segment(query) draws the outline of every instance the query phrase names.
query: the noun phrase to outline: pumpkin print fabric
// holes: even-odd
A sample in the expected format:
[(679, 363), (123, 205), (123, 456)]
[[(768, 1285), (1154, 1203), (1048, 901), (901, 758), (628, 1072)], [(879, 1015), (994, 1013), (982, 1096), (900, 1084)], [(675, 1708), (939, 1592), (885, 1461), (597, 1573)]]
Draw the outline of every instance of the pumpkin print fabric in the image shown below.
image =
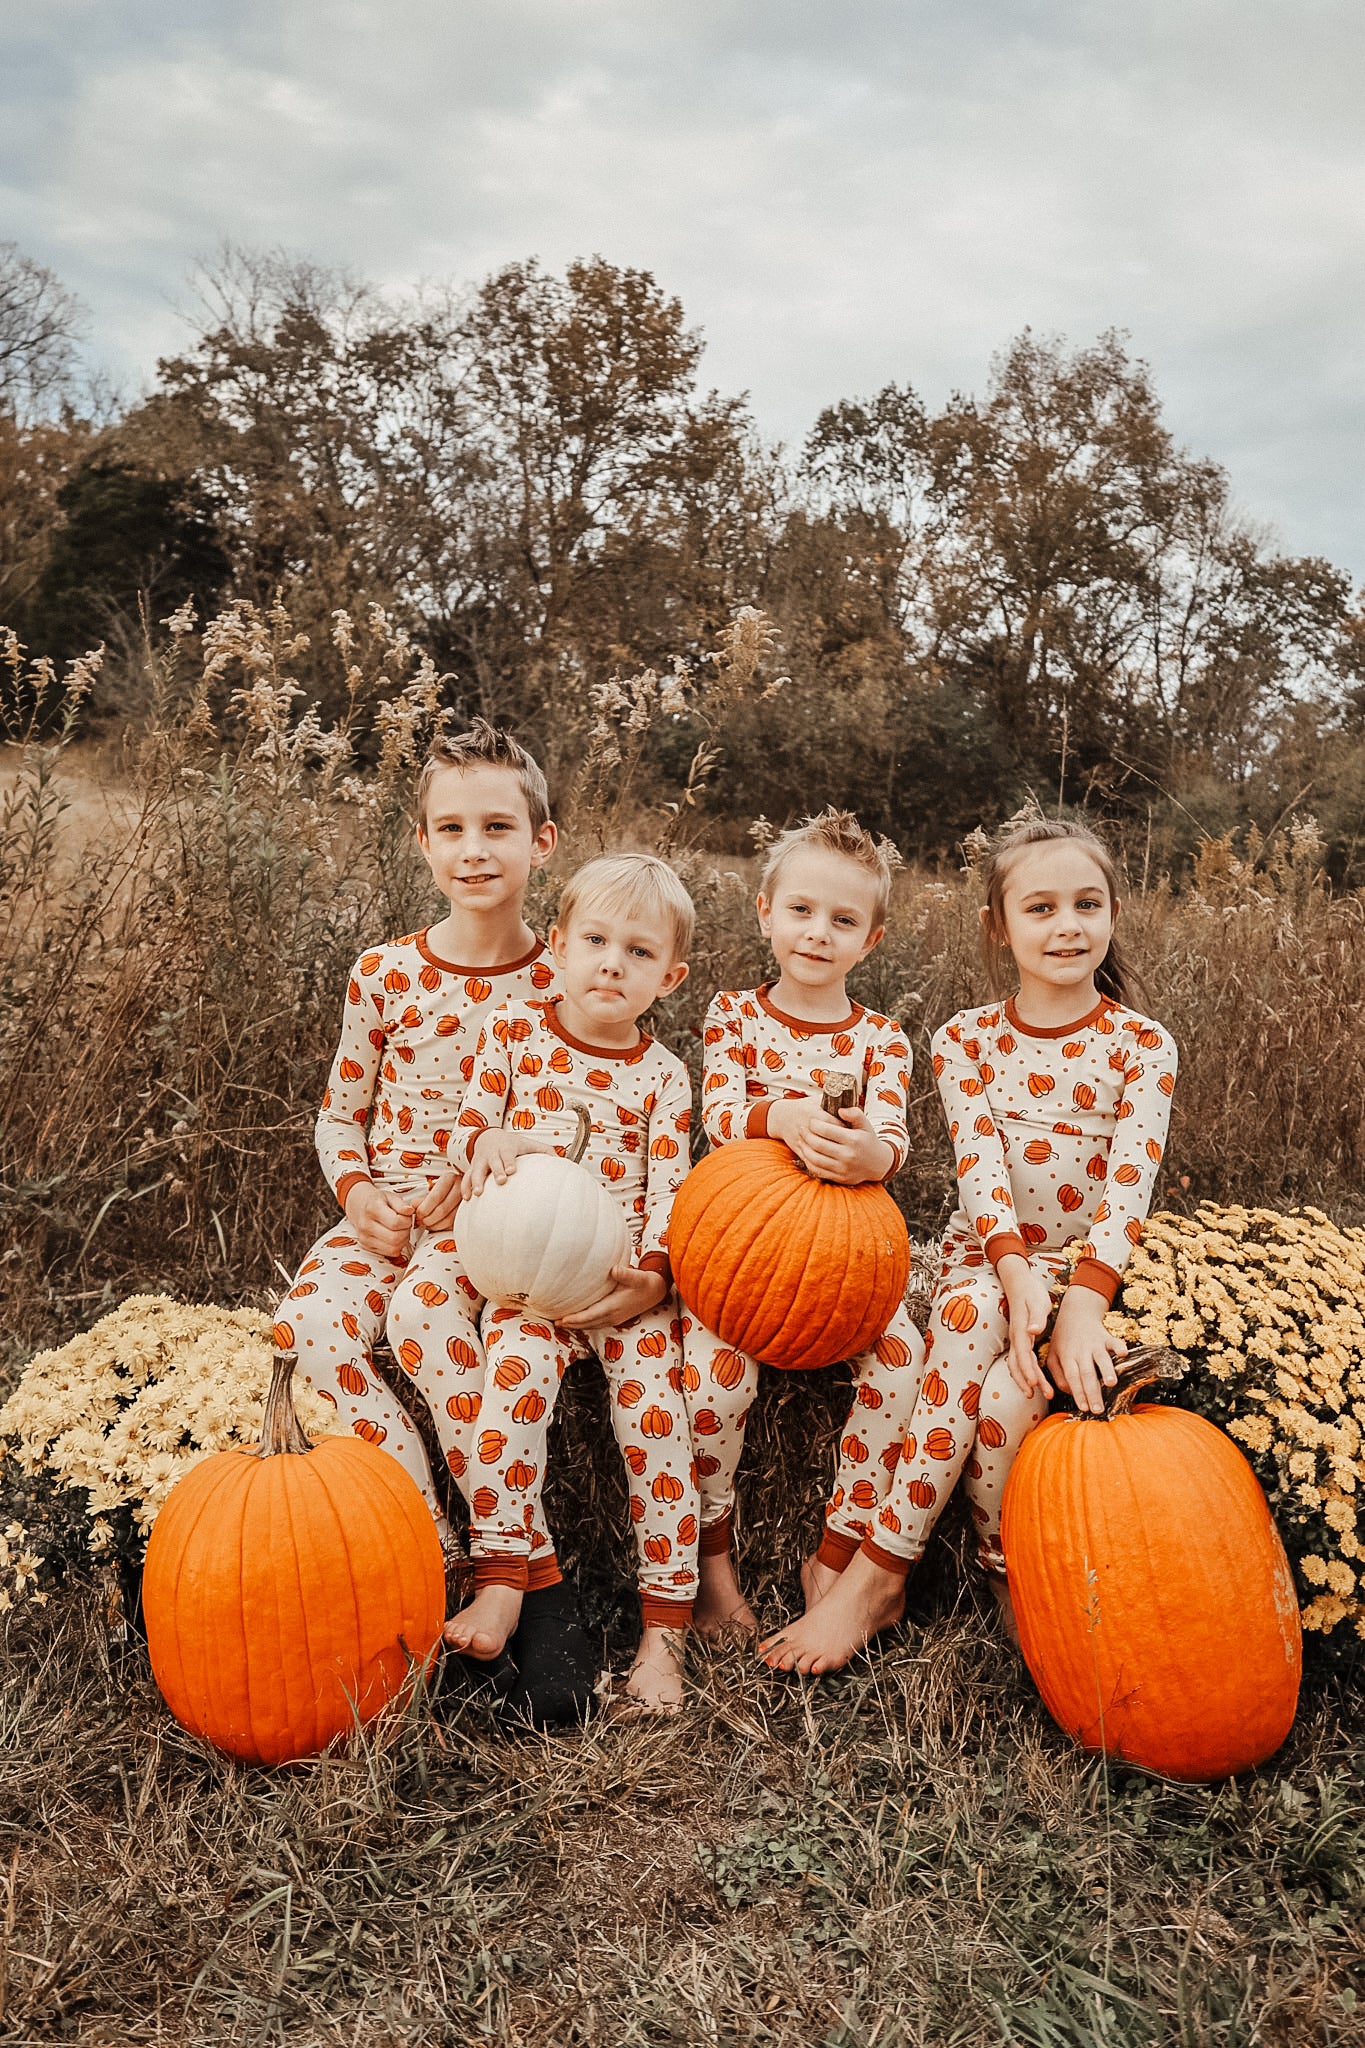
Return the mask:
[(934, 1069), (957, 1157), (960, 1206), (948, 1225), (926, 1342), (926, 1370), (894, 1479), (865, 1546), (883, 1566), (901, 1571), (921, 1556), (931, 1530), (964, 1469), (982, 1563), (989, 1569), (1003, 1569), (998, 1527), (1004, 1483), (1019, 1444), (1048, 1408), (1041, 1396), (1022, 1394), (1007, 1371), (1008, 1309), (994, 1266), (1005, 1253), (1021, 1253), (1050, 1281), (1090, 1287), (1109, 1302), (1141, 1233), (1163, 1153), (1177, 1064), (1175, 1043), (1156, 1023), (1106, 999), (1073, 1026), (1044, 1030), (1022, 1024), (1013, 1003), (959, 1013), (933, 1039)]
[[(689, 1617), (696, 1584), (697, 1485), (683, 1396), (679, 1321), (671, 1290), (657, 1308), (621, 1327), (579, 1332), (490, 1301), (480, 1319), (487, 1363), (466, 1485), (471, 1506), (471, 1547), (477, 1582), (526, 1585), (537, 1554), (547, 1431), (560, 1384), (570, 1361), (596, 1353), (607, 1373), (613, 1423), (626, 1465), (645, 1624), (682, 1626)], [(630, 1051), (591, 1046), (565, 1032), (554, 1001), (508, 1003), (487, 1020), (460, 1115), (461, 1157), (468, 1158), (482, 1131), (504, 1124), (566, 1155), (577, 1137), (579, 1104), (591, 1122), (580, 1164), (601, 1177), (625, 1215), (635, 1265), (669, 1276), (665, 1236), (672, 1200), (690, 1161), (691, 1088), (684, 1063), (645, 1034)]]
[[(484, 1019), (506, 996), (552, 989), (556, 971), (541, 945), (501, 969), (469, 969), (439, 958), (422, 932), (375, 948), (360, 956), (348, 978), (341, 1036), (315, 1132), (323, 1172), (341, 1204), (357, 1181), (367, 1179), (406, 1196), (421, 1196), (446, 1171), (460, 1102)], [(467, 1429), (458, 1395), (481, 1384), (484, 1360), (477, 1326), (481, 1301), (459, 1271), (451, 1234), (416, 1231), (405, 1262), (388, 1261), (362, 1247), (343, 1216), (311, 1247), (279, 1312), (277, 1342), (297, 1348), (300, 1373), (358, 1434), (396, 1456), (440, 1517), (422, 1441), (410, 1418), (373, 1368), (372, 1348), (386, 1333), (394, 1355), (427, 1400), (447, 1462), (458, 1479), (468, 1463)]]
[[(897, 1023), (854, 1004), (844, 1023), (823, 1027), (790, 1017), (772, 1006), (766, 985), (755, 990), (718, 993), (711, 1003), (705, 1023), (702, 1100), (704, 1128), (712, 1146), (767, 1135), (768, 1108), (777, 1100), (821, 1095), (829, 1071), (851, 1072), (858, 1082), (860, 1105), (894, 1154), (894, 1172), (908, 1152), (906, 1104), (911, 1064), (909, 1044)], [(854, 1397), (841, 1440), (839, 1461), (820, 1554), (824, 1561), (844, 1565), (862, 1541), (884, 1500), (898, 1463), (900, 1442), (917, 1397), (925, 1347), (917, 1329), (901, 1305), (874, 1346), (853, 1361)], [(687, 1313), (683, 1314), (684, 1379), (699, 1474), (703, 1549), (709, 1553), (728, 1549), (745, 1424), (758, 1386), (758, 1360), (728, 1346)]]

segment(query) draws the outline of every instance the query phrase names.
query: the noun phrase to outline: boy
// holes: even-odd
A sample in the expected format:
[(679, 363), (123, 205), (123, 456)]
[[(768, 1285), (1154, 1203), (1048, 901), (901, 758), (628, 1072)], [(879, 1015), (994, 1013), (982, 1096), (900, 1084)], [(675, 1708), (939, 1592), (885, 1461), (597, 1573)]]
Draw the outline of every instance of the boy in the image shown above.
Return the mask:
[(560, 1381), (571, 1360), (596, 1352), (607, 1372), (613, 1424), (626, 1464), (639, 1558), (643, 1634), (625, 1690), (638, 1709), (667, 1713), (682, 1702), (680, 1649), (696, 1585), (697, 1492), (681, 1383), (680, 1331), (664, 1240), (673, 1198), (689, 1163), (690, 1083), (684, 1064), (640, 1029), (638, 1018), (685, 979), (694, 911), (674, 871), (652, 856), (622, 855), (592, 860), (569, 881), (549, 940), (563, 991), (545, 1000), (508, 1002), (488, 1021), (459, 1119), (469, 1164), (467, 1200), (475, 1200), (490, 1174), (502, 1185), (527, 1150), (567, 1151), (581, 1103), (593, 1125), (582, 1164), (603, 1178), (625, 1212), (632, 1262), (615, 1269), (605, 1295), (582, 1314), (556, 1325), (490, 1301), (481, 1320), (488, 1360), (475, 1451), (479, 1469), (470, 1502), (476, 1598), (445, 1627), (448, 1643), (479, 1658), (495, 1658), (518, 1618), (538, 1521), (547, 1432)]
[[(386, 1329), (391, 1349), (428, 1401), (451, 1472), (463, 1481), (469, 1457), (461, 1391), (480, 1389), (484, 1363), (478, 1330), (479, 1300), (455, 1264), (450, 1225), (459, 1201), (459, 1181), (447, 1172), (447, 1149), (485, 1014), (506, 997), (545, 994), (555, 985), (550, 956), (525, 921), (523, 903), (530, 875), (550, 858), (556, 842), (544, 776), (535, 760), (510, 736), (479, 720), (468, 733), (435, 742), (416, 783), (417, 840), (449, 912), (429, 929), (364, 952), (350, 974), (339, 1045), (315, 1130), (319, 1159), (344, 1215), (312, 1248), (280, 1310), (276, 1342), (297, 1347), (300, 1370), (355, 1432), (394, 1455), (422, 1490), (444, 1535), (445, 1527), (420, 1435), (373, 1369), (371, 1347)], [(551, 1571), (547, 1536), (537, 1531)]]
[[(768, 854), (757, 900), (758, 919), (779, 968), (777, 980), (752, 991), (720, 992), (709, 1007), (704, 1031), (703, 1120), (713, 1146), (765, 1136), (783, 1140), (812, 1175), (843, 1186), (885, 1181), (902, 1165), (908, 1146), (906, 1099), (912, 1055), (898, 1025), (850, 1001), (845, 976), (880, 943), (890, 891), (893, 853), (846, 812), (829, 810), (778, 837)], [(757, 1622), (738, 1585), (731, 1548), (735, 1480), (748, 1412), (758, 1387), (758, 1361), (728, 1347), (688, 1315), (684, 1317), (685, 1388), (698, 1463), (701, 1501), (700, 1584), (694, 1619), (699, 1632), (716, 1635), (731, 1625), (751, 1632)], [(904, 1421), (914, 1408), (923, 1368), (923, 1342), (902, 1304), (873, 1349), (853, 1361), (855, 1388), (822, 1543), (801, 1570), (809, 1609), (856, 1551), (896, 1469)], [(820, 1106), (826, 1071), (853, 1072), (862, 1106), (831, 1115)]]

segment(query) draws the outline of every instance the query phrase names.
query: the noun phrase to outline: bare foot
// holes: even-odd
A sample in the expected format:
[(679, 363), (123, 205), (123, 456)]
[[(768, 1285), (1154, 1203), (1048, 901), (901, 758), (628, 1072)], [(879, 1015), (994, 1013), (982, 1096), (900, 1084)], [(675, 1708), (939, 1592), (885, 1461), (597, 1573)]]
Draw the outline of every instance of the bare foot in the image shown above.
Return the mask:
[(683, 1654), (684, 1632), (679, 1629), (654, 1626), (644, 1628), (637, 1656), (627, 1677), (620, 1699), (626, 1718), (635, 1714), (669, 1716), (678, 1713), (683, 1703)]
[(444, 1626), (443, 1636), (447, 1645), (458, 1652), (483, 1660), (493, 1660), (501, 1654), (519, 1619), (523, 1596), (519, 1589), (501, 1585), (489, 1585), (478, 1592), (472, 1601)]
[(697, 1635), (710, 1642), (720, 1641), (735, 1630), (751, 1638), (757, 1631), (757, 1618), (739, 1586), (731, 1553), (727, 1552), (701, 1556), (698, 1561), (699, 1589), (693, 1612), (693, 1628)]
[(905, 1603), (904, 1578), (887, 1571), (859, 1551), (828, 1593), (803, 1617), (760, 1645), (759, 1656), (774, 1670), (795, 1671), (815, 1675), (841, 1668), (878, 1633), (902, 1617)]
[(837, 1583), (841, 1574), (832, 1567), (820, 1561), (818, 1554), (813, 1554), (801, 1564), (800, 1577), (805, 1599), (805, 1613), (809, 1613)]
[(1005, 1633), (1016, 1651), (1021, 1649), (1020, 1635), (1011, 1592), (1007, 1578), (1004, 1574), (992, 1571), (987, 1574), (988, 1583), (997, 1603), (1000, 1617)]

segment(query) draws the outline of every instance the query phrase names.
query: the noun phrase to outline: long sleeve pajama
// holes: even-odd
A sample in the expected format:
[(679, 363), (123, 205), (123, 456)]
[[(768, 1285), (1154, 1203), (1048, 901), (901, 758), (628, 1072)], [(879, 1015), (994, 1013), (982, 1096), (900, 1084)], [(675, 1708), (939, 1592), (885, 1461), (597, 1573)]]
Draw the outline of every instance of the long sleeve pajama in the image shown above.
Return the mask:
[[(471, 1546), (477, 1582), (525, 1586), (537, 1552), (548, 1427), (560, 1384), (570, 1361), (596, 1353), (606, 1371), (614, 1430), (624, 1458), (638, 1555), (642, 1611), (646, 1625), (686, 1625), (696, 1589), (697, 1481), (682, 1392), (681, 1330), (671, 1286), (660, 1305), (620, 1327), (575, 1331), (490, 1300), (480, 1320), (488, 1365), (471, 1446)], [(484, 1130), (503, 1123), (564, 1154), (577, 1134), (577, 1106), (585, 1108), (592, 1126), (581, 1164), (602, 1178), (625, 1213), (634, 1264), (669, 1277), (665, 1232), (674, 1195), (689, 1164), (691, 1086), (683, 1063), (646, 1034), (628, 1051), (588, 1045), (568, 1034), (553, 1001), (508, 1003), (487, 1021), (458, 1123), (466, 1155)]]
[(1021, 1023), (1013, 1002), (958, 1014), (933, 1039), (934, 1068), (957, 1157), (960, 1206), (947, 1227), (926, 1344), (926, 1370), (890, 1490), (864, 1546), (881, 1565), (901, 1571), (918, 1558), (964, 1467), (982, 1564), (1002, 1570), (998, 1519), (1004, 1483), (1022, 1438), (1046, 1412), (1047, 1402), (1017, 1389), (1007, 1364), (1008, 1308), (995, 1264), (1007, 1252), (1025, 1256), (1051, 1283), (1063, 1275), (1111, 1300), (1145, 1220), (1163, 1153), (1177, 1064), (1175, 1044), (1161, 1026), (1107, 999), (1073, 1025), (1047, 1031)]
[[(374, 947), (359, 958), (348, 979), (340, 1040), (317, 1122), (317, 1149), (326, 1178), (342, 1208), (354, 1184), (365, 1179), (401, 1199), (421, 1199), (453, 1160), (456, 1119), (485, 1015), (506, 997), (549, 991), (557, 978), (548, 954), (539, 943), (523, 958), (496, 969), (469, 969), (438, 957), (424, 932)], [(450, 1232), (415, 1231), (405, 1261), (387, 1260), (363, 1248), (343, 1215), (311, 1248), (278, 1312), (277, 1343), (297, 1347), (301, 1372), (356, 1432), (396, 1455), (437, 1512), (437, 1501), (420, 1437), (405, 1410), (373, 1369), (372, 1347), (386, 1332), (395, 1357), (426, 1397), (449, 1468), (466, 1485), (471, 1446), (467, 1391), (482, 1385), (484, 1357), (477, 1323), (481, 1301), (459, 1269)]]
[[(893, 1153), (892, 1173), (903, 1163), (908, 1147), (906, 1103), (912, 1057), (899, 1025), (856, 1004), (838, 1025), (813, 1025), (775, 1009), (766, 988), (717, 994), (704, 1022), (703, 1123), (712, 1146), (766, 1136), (773, 1102), (821, 1096), (828, 1072), (850, 1072), (857, 1080), (860, 1105)], [(855, 1395), (845, 1427), (820, 1555), (826, 1563), (844, 1564), (862, 1541), (892, 1482), (902, 1435), (918, 1393), (923, 1341), (902, 1304), (873, 1348), (852, 1361)], [(758, 1360), (726, 1345), (688, 1314), (683, 1314), (684, 1378), (700, 1481), (702, 1550), (710, 1555), (729, 1548), (735, 1497), (735, 1477), (758, 1380)]]

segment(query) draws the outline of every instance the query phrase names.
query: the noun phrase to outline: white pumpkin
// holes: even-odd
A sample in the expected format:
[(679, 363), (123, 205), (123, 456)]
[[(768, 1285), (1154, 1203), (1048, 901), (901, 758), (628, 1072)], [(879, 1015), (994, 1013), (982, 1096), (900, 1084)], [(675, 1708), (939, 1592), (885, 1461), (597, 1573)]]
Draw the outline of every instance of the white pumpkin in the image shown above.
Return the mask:
[(587, 1112), (578, 1106), (579, 1136), (569, 1156), (529, 1152), (517, 1158), (515, 1170), (500, 1187), (490, 1174), (481, 1192), (463, 1201), (455, 1219), (456, 1248), (468, 1279), (486, 1298), (500, 1305), (528, 1309), (553, 1321), (583, 1311), (611, 1290), (611, 1268), (629, 1261), (630, 1243), (622, 1206), (595, 1175), (578, 1163), (591, 1129)]

